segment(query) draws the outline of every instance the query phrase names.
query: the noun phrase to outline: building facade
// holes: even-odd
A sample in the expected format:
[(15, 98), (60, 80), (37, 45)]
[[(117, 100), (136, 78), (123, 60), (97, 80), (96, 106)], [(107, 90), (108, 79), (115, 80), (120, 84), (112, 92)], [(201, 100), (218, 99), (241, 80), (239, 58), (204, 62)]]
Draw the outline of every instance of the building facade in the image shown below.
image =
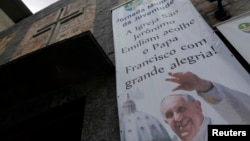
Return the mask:
[[(93, 141), (116, 141), (120, 140), (120, 133), (117, 107), (114, 47), (112, 25), (112, 9), (117, 6), (127, 2), (127, 0), (60, 0), (60, 1), (33, 15), (28, 17), (0, 32), (0, 71), (2, 92), (1, 93), (0, 134), (0, 138), (7, 141), (12, 140), (24, 140), (24, 141), (49, 139)], [(194, 5), (211, 27), (215, 24), (221, 22), (214, 17), (214, 13), (217, 9), (217, 5), (216, 1), (201, 0), (191, 0)], [(247, 0), (224, 0), (222, 4), (227, 11), (234, 17), (246, 12), (250, 7)]]

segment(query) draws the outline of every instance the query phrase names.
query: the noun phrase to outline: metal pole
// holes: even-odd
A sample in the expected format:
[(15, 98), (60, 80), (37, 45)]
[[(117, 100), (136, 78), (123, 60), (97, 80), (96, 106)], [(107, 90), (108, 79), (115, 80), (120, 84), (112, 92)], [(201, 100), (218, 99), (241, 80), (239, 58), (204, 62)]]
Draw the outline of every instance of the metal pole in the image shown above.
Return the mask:
[(215, 16), (217, 20), (223, 21), (228, 19), (232, 17), (231, 16), (225, 9), (224, 11), (224, 7), (222, 5), (222, 0), (217, 0), (218, 5), (218, 9), (215, 13)]

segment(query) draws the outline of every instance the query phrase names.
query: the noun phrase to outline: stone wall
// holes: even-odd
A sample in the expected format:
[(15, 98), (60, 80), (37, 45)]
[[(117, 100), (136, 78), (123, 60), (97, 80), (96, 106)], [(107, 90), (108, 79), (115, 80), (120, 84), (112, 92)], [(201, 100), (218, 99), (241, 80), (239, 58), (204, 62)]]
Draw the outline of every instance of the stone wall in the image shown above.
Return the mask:
[[(214, 15), (214, 13), (217, 9), (218, 5), (217, 6), (217, 1), (211, 0), (191, 0), (197, 9), (201, 14), (206, 21), (207, 21), (210, 26), (212, 26), (221, 22), (223, 22), (218, 20), (217, 20)], [(222, 0), (222, 4), (225, 10), (229, 12), (232, 18), (233, 17), (234, 17), (244, 13), (248, 11), (249, 11), (250, 7), (249, 1), (247, 0)], [(211, 1), (213, 2), (210, 2)]]
[[(88, 82), (77, 85), (73, 88), (71, 87), (55, 92), (57, 95), (53, 97), (42, 97), (45, 98), (49, 98), (51, 101), (47, 107), (51, 107), (62, 104), (80, 96), (86, 96), (85, 114), (82, 135), (82, 141), (116, 141), (120, 140), (119, 129), (119, 125), (116, 96), (116, 86), (115, 73), (101, 78), (96, 78), (88, 81)], [(114, 50), (112, 27), (112, 18), (111, 9), (114, 7), (127, 1), (128, 0), (60, 0), (60, 1), (24, 20), (4, 31), (0, 32), (0, 65), (4, 64), (12, 59), (13, 54), (18, 48), (21, 43), (24, 39), (24, 35), (28, 34), (28, 30), (32, 25), (33, 23), (67, 5), (70, 4), (72, 8), (81, 5), (90, 11), (94, 17), (90, 18), (86, 18), (81, 22), (87, 23), (88, 27), (84, 30), (91, 30), (94, 36), (114, 65), (115, 65)], [(216, 20), (213, 15), (217, 8), (217, 3), (206, 0), (192, 0), (194, 5), (204, 18), (211, 26), (222, 21)], [(242, 14), (250, 9), (250, 5), (248, 0), (224, 0), (223, 4), (233, 17)]]

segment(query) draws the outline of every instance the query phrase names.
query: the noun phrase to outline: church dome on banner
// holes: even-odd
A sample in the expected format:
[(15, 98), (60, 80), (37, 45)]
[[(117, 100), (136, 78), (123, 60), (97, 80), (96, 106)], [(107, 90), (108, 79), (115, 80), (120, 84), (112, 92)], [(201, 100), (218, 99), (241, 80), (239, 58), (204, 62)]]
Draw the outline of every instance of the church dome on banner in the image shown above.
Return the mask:
[(151, 115), (137, 110), (135, 102), (128, 97), (130, 96), (127, 96), (127, 100), (123, 103), (122, 108), (122, 126), (123, 126), (121, 135), (124, 141), (172, 141), (167, 131), (163, 126), (155, 117)]

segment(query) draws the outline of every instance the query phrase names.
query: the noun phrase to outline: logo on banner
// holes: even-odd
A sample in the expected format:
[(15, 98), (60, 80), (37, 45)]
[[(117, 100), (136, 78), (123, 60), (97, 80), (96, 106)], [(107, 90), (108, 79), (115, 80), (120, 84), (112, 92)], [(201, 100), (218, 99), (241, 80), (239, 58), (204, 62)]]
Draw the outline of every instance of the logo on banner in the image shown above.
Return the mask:
[(242, 31), (248, 33), (250, 33), (250, 23), (242, 23), (240, 24), (239, 24), (238, 28)]
[(125, 5), (124, 8), (128, 11), (132, 11), (136, 9), (137, 7), (143, 3), (143, 0), (134, 0), (130, 2)]

